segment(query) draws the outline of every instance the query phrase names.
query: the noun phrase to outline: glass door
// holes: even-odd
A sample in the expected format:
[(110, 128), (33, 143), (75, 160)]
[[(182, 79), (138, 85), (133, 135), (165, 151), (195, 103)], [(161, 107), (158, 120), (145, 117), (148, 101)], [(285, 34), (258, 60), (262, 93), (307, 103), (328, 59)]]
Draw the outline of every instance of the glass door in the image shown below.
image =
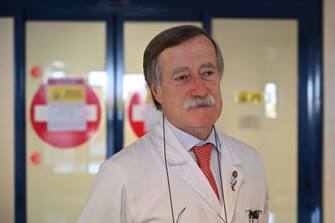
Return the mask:
[[(256, 148), (262, 156), (267, 173), (270, 192), (270, 223), (297, 223), (297, 192), (298, 144), (297, 126), (298, 62), (298, 26), (296, 20), (246, 19), (227, 19), (215, 18), (211, 20), (212, 36), (218, 43), (223, 53), (225, 68), (221, 87), (224, 105), (222, 114), (217, 123), (221, 131), (245, 142)], [(159, 115), (152, 106), (151, 97), (146, 87), (142, 71), (142, 61), (144, 49), (152, 37), (158, 32), (172, 26), (186, 23), (150, 22), (125, 21), (123, 24), (124, 60), (123, 93), (124, 107), (124, 146), (128, 145), (149, 130), (152, 123)]]
[(201, 22), (173, 21), (175, 22), (151, 21), (124, 21), (123, 26), (124, 34), (123, 38), (124, 46), (124, 67), (123, 84), (124, 116), (123, 130), (124, 138), (124, 147), (130, 144), (150, 130), (161, 115), (154, 107), (150, 92), (147, 87), (144, 78), (142, 65), (143, 61), (143, 54), (146, 47), (151, 39), (160, 32), (171, 27), (179, 25), (189, 24), (201, 26)]
[(298, 81), (298, 26), (296, 20), (246, 19), (229, 19), (213, 18), (212, 23), (212, 34), (222, 50), (225, 63), (225, 69), (221, 86), (223, 98), (223, 112), (218, 122), (222, 131), (245, 142), (258, 150), (263, 159), (268, 179), (270, 203), (270, 223), (297, 223), (297, 206), (298, 148), (298, 122), (297, 118), (298, 102)]
[(27, 223), (69, 223), (75, 221), (87, 201), (92, 180), (97, 172), (100, 165), (106, 156), (107, 140), (105, 105), (107, 93), (106, 54), (106, 23), (102, 21), (70, 21), (26, 21), (26, 71), (25, 75), (26, 83), (26, 185), (27, 201)]
[[(159, 116), (153, 107), (151, 97), (144, 81), (142, 65), (144, 49), (152, 37), (168, 27), (184, 24), (202, 25), (201, 21), (174, 21), (164, 20), (138, 21), (122, 20), (122, 35), (118, 33), (119, 28), (114, 29), (116, 38), (120, 37), (115, 54), (119, 56), (113, 66), (117, 73), (114, 87), (108, 84), (106, 55), (115, 49), (106, 46), (107, 27), (106, 22), (100, 21), (89, 22), (31, 21), (26, 22), (26, 63), (25, 67), (26, 127), (26, 166), (27, 222), (32, 223), (74, 222), (86, 203), (94, 176), (107, 153), (107, 125), (106, 102), (111, 89), (122, 90), (120, 95), (115, 96), (117, 109), (116, 115), (118, 122), (114, 127), (116, 132), (109, 135), (115, 137), (116, 144), (126, 146), (148, 131)], [(211, 22), (211, 34), (222, 49), (225, 65), (222, 83), (222, 89), (224, 106), (222, 115), (217, 123), (222, 131), (247, 143), (256, 148), (262, 156), (267, 173), (270, 191), (270, 223), (293, 223), (298, 221), (298, 87), (298, 25), (296, 20), (246, 19), (233, 19), (213, 18)]]

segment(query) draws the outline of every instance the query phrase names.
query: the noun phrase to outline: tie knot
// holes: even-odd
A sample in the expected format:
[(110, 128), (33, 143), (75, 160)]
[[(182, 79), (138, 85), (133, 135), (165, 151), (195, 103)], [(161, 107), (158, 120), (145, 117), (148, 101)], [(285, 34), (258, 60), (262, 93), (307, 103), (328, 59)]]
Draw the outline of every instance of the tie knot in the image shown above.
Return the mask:
[(210, 160), (212, 148), (212, 144), (208, 143), (201, 146), (194, 146), (192, 149), (194, 153), (197, 160), (198, 164), (200, 168), (205, 167), (209, 167), (210, 165)]

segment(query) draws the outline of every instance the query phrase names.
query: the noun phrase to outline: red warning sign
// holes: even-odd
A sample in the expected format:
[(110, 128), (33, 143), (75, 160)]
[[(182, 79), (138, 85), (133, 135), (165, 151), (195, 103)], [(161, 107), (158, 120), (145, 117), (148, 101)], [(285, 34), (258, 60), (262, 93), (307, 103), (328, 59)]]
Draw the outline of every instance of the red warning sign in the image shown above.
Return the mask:
[(139, 137), (143, 136), (147, 132), (152, 129), (152, 128), (160, 117), (160, 112), (158, 112), (154, 106), (150, 95), (145, 85), (143, 88), (138, 90), (133, 93), (131, 97), (129, 102), (128, 113), (128, 117), (131, 127), (136, 135)]
[(128, 116), (130, 124), (133, 130), (138, 137), (140, 137), (144, 135), (145, 134), (144, 123), (144, 119), (142, 118), (138, 118), (139, 116), (141, 117), (144, 115), (140, 113), (144, 112), (143, 111), (142, 106), (146, 105), (145, 104), (145, 96), (140, 92), (136, 92), (131, 96), (128, 112)]
[(80, 145), (86, 142), (94, 135), (98, 128), (101, 118), (101, 107), (97, 96), (90, 86), (86, 85), (83, 79), (77, 79), (64, 78), (60, 79), (49, 79), (47, 84), (42, 85), (37, 91), (32, 101), (30, 109), (30, 117), (33, 128), (39, 137), (45, 142), (58, 148), (72, 148)]

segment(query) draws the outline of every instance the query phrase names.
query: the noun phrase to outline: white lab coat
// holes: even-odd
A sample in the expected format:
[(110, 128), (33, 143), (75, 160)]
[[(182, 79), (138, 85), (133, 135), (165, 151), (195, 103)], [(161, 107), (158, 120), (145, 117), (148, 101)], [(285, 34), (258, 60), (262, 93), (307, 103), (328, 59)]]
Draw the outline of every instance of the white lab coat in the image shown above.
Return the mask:
[[(163, 150), (163, 136), (162, 123), (159, 123), (152, 131), (129, 146), (113, 156), (103, 164), (97, 176), (88, 203), (76, 223), (173, 223), (171, 211)], [(267, 222), (268, 189), (264, 170), (258, 153), (247, 145), (223, 134), (219, 134), (219, 141), (221, 145), (221, 155), (222, 180), (224, 191), (224, 199), (226, 206), (227, 218), (229, 223), (249, 223), (246, 209), (261, 210), (263, 214), (261, 222)], [(208, 182), (196, 163), (173, 134), (170, 129), (166, 127), (166, 149), (167, 163), (170, 179), (173, 210), (176, 222), (187, 223), (207, 223), (224, 222), (225, 216), (224, 207), (220, 203)], [(234, 170), (238, 171), (237, 181), (234, 192), (231, 188), (231, 175)]]

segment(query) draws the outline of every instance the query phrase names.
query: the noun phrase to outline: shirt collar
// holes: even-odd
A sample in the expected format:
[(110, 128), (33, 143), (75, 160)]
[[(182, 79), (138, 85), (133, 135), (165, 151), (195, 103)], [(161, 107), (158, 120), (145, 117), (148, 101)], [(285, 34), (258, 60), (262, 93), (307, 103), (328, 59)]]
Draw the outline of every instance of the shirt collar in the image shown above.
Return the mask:
[(209, 136), (206, 140), (201, 140), (180, 129), (176, 127), (172, 124), (166, 119), (165, 119), (168, 127), (173, 133), (179, 141), (185, 150), (187, 151), (191, 150), (193, 146), (199, 146), (203, 145), (207, 143), (211, 143), (216, 148), (215, 146), (216, 144), (214, 127), (212, 130)]

